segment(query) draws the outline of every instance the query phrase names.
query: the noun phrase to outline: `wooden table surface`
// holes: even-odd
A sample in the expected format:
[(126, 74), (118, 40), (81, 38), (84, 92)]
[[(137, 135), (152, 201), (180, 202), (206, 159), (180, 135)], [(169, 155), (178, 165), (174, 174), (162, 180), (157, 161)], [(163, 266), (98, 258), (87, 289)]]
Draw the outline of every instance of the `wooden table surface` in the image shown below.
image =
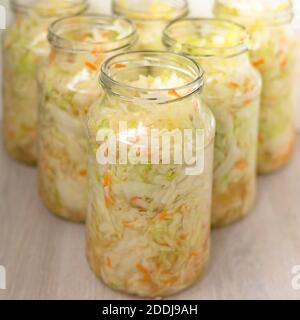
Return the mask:
[[(133, 298), (113, 291), (103, 285), (90, 270), (85, 259), (84, 246), (85, 230), (83, 225), (72, 224), (55, 217), (43, 207), (37, 194), (36, 171), (32, 168), (20, 165), (9, 158), (1, 145), (0, 153), (0, 264), (6, 268), (7, 278), (7, 290), (0, 290), (0, 299), (131, 299)], [(184, 292), (174, 297), (176, 299), (300, 299), (300, 292), (292, 289), (292, 267), (300, 264), (300, 139), (299, 138), (296, 154), (288, 167), (274, 174), (260, 178), (257, 203), (251, 215), (241, 222), (230, 227), (213, 232), (213, 247), (210, 265), (203, 280)]]

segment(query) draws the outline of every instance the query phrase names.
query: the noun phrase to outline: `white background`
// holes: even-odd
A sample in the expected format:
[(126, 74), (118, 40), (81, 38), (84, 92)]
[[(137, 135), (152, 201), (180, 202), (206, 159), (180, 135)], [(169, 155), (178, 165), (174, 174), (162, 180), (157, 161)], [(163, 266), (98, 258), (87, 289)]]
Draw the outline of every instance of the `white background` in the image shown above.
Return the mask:
[[(206, 16), (211, 15), (211, 8), (214, 0), (189, 0), (190, 13), (194, 16)], [(110, 13), (110, 6), (111, 0), (90, 0), (91, 6), (91, 11), (101, 13)], [(298, 18), (296, 20), (298, 21), (297, 26), (298, 24), (298, 34), (300, 38), (300, 0), (294, 0), (294, 4), (296, 8)], [(298, 81), (299, 85), (298, 98), (298, 128), (300, 131), (300, 65), (299, 63)], [(4, 5), (7, 9), (8, 7), (9, 0), (0, 0), (0, 4)], [(2, 112), (1, 102), (0, 103), (0, 119)], [(1, 61), (0, 63), (0, 69), (2, 75)], [(1, 49), (0, 51), (0, 62), (1, 60)], [(1, 87), (1, 77), (0, 78), (0, 89)], [(1, 99), (1, 92), (0, 97)], [(300, 61), (300, 56), (299, 59)]]

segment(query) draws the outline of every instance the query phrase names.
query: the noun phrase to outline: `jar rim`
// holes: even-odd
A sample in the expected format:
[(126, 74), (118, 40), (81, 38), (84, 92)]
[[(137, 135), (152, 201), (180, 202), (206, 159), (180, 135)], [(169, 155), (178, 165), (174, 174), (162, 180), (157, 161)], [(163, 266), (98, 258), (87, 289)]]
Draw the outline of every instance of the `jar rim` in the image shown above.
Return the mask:
[[(65, 17), (57, 20), (50, 24), (48, 32), (48, 40), (52, 47), (59, 50), (70, 52), (86, 52), (94, 50), (94, 48), (99, 46), (99, 53), (104, 53), (116, 51), (123, 49), (128, 49), (136, 43), (137, 39), (137, 31), (134, 23), (128, 19), (122, 17), (111, 15), (89, 14), (83, 14), (85, 15), (80, 15)], [(58, 33), (64, 27), (71, 26), (77, 23), (80, 25), (85, 24), (90, 26), (93, 25), (102, 25), (108, 27), (112, 27), (114, 23), (119, 21), (127, 25), (129, 32), (123, 37), (112, 41), (88, 42), (69, 39)]]
[[(180, 45), (181, 52), (188, 55), (192, 57), (203, 57), (208, 58), (217, 57), (221, 57), (225, 58), (234, 57), (244, 53), (248, 51), (247, 41), (249, 41), (248, 32), (247, 34), (246, 28), (239, 24), (223, 19), (195, 17), (193, 18), (189, 18), (173, 21), (167, 25), (163, 33), (163, 41), (164, 45), (168, 48), (173, 48)], [(186, 43), (177, 39), (172, 34), (173, 30), (180, 29), (187, 30), (187, 28), (183, 29), (183, 25), (192, 22), (195, 29), (199, 29), (200, 27), (205, 26), (213, 25), (217, 23), (222, 26), (222, 30), (231, 30), (231, 32), (234, 27), (242, 35), (235, 45), (218, 46), (199, 46), (191, 44)], [(187, 52), (190, 48), (194, 51), (192, 54)]]
[[(10, 4), (12, 11), (16, 12), (18, 11), (23, 12), (27, 12), (31, 10), (35, 10), (38, 11), (39, 15), (44, 16), (54, 17), (58, 17), (70, 14), (70, 11), (74, 10), (74, 8), (79, 7), (75, 14), (79, 14), (83, 12), (88, 9), (89, 5), (89, 4), (87, 0), (62, 0), (61, 2), (66, 5), (53, 11), (49, 8), (45, 7), (42, 7), (40, 3), (26, 0), (11, 0)], [(72, 12), (73, 15), (76, 12)]]
[[(105, 60), (101, 67), (100, 84), (112, 93), (128, 100), (132, 100), (137, 99), (151, 102), (152, 99), (144, 98), (140, 98), (140, 96), (135, 93), (140, 93), (144, 92), (155, 93), (153, 92), (162, 93), (170, 90), (174, 90), (178, 91), (190, 89), (186, 95), (162, 102), (158, 102), (158, 104), (172, 102), (183, 99), (201, 90), (204, 85), (204, 72), (197, 62), (185, 55), (166, 51), (161, 51), (147, 50), (145, 51), (134, 51), (121, 53)], [(189, 71), (191, 80), (187, 81), (184, 85), (176, 86), (169, 88), (152, 89), (147, 87), (136, 87), (120, 81), (116, 79), (112, 76), (111, 71), (119, 64), (125, 65), (125, 61), (134, 62), (139, 62), (135, 59), (129, 60), (123, 59), (127, 57), (133, 57), (138, 56), (142, 58), (139, 63), (137, 63), (137, 68), (147, 67), (156, 66), (154, 63), (163, 62), (164, 66), (169, 63), (171, 71), (171, 62), (175, 62), (177, 72), (180, 67), (182, 72), (187, 74)], [(124, 95), (123, 91), (118, 89), (125, 89), (129, 92), (134, 92), (135, 94), (129, 95)], [(115, 86), (115, 90), (111, 89)], [(121, 95), (119, 91), (122, 91)]]
[[(189, 9), (187, 0), (167, 0), (166, 2), (171, 5), (174, 10), (175, 11), (171, 13), (165, 10), (156, 13), (152, 13), (150, 15), (148, 10), (140, 10), (133, 8), (128, 5), (127, 6), (122, 3), (118, 0), (112, 0), (112, 9), (113, 13), (119, 15), (123, 15), (133, 20), (145, 20), (145, 18), (150, 21), (165, 20), (176, 20), (181, 18), (185, 16), (189, 13)], [(166, 16), (170, 15), (170, 19), (166, 19)]]
[[(261, 15), (253, 13), (249, 8), (237, 12), (236, 21), (240, 21), (241, 23), (245, 22), (246, 23), (250, 23), (260, 18), (262, 24), (267, 25), (278, 25), (288, 23), (292, 21), (294, 16), (293, 5), (292, 0), (285, 0), (287, 8), (281, 10), (277, 12), (270, 8), (263, 11)], [(225, 0), (215, 0), (215, 3), (213, 11), (217, 16), (219, 10), (239, 10), (235, 6), (231, 6), (223, 2)], [(231, 17), (231, 13), (226, 13), (224, 17), (229, 18)]]

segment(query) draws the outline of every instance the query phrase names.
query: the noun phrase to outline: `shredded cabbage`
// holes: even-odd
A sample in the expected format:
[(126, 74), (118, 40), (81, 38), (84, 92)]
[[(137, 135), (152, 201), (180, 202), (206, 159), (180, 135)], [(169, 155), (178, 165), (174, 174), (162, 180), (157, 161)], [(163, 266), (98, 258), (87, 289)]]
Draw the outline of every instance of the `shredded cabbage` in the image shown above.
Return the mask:
[[(263, 80), (263, 88), (261, 100), (259, 141), (258, 156), (258, 169), (260, 173), (264, 173), (271, 172), (283, 166), (290, 158), (293, 152), (295, 143), (295, 91), (297, 91), (295, 78), (297, 53), (299, 46), (291, 27), (288, 23), (289, 15), (291, 11), (290, 1), (283, 0), (273, 1), (237, 1), (219, 0), (215, 7), (215, 12), (217, 16), (233, 20), (243, 24), (247, 27), (252, 37), (252, 46), (251, 59), (253, 64), (261, 73)], [(287, 15), (286, 21), (278, 23), (276, 19), (284, 17)]]
[(79, 41), (89, 44), (94, 48), (90, 51), (76, 52), (68, 52), (53, 49), (49, 57), (49, 62), (42, 71), (39, 79), (41, 84), (43, 100), (41, 106), (39, 129), (39, 186), (41, 196), (46, 206), (54, 213), (66, 219), (82, 223), (86, 218), (88, 190), (87, 177), (87, 145), (84, 119), (89, 106), (103, 95), (98, 79), (100, 71), (100, 66), (104, 58), (108, 55), (98, 51), (100, 43), (109, 43), (115, 40), (122, 39), (127, 36), (128, 30), (122, 29), (117, 19), (109, 30), (101, 30), (90, 22), (87, 29), (84, 24), (74, 31), (61, 32), (60, 36), (65, 39)]
[[(88, 115), (88, 123), (91, 145), (89, 172), (90, 180), (90, 201), (87, 222), (87, 256), (92, 269), (109, 287), (133, 294), (146, 297), (156, 297), (174, 294), (192, 284), (201, 275), (209, 257), (211, 196), (213, 153), (214, 119), (209, 110), (199, 101), (199, 97), (194, 95), (174, 102), (159, 105), (141, 100), (137, 103), (121, 101), (115, 97), (107, 95), (103, 100), (93, 105)], [(204, 129), (206, 133), (205, 170), (201, 176), (185, 176), (185, 165), (128, 164), (101, 165), (96, 162), (96, 154), (99, 146), (95, 137), (100, 128), (109, 128), (119, 135), (119, 119), (127, 121), (129, 128), (143, 128), (149, 133), (150, 129)], [(179, 75), (163, 72), (158, 76), (141, 75), (135, 80), (126, 83), (139, 88), (171, 88), (176, 84), (180, 86), (183, 82)], [(158, 99), (174, 99), (173, 89), (159, 94)], [(155, 97), (153, 91), (150, 97)]]
[(82, 7), (75, 6), (69, 1), (46, 1), (35, 1), (31, 3), (28, 12), (24, 13), (17, 11), (14, 23), (8, 28), (4, 34), (4, 53), (3, 58), (4, 88), (3, 92), (4, 100), (4, 139), (7, 150), (14, 158), (22, 162), (33, 165), (37, 163), (37, 129), (38, 91), (36, 79), (36, 74), (38, 69), (46, 60), (49, 53), (49, 46), (47, 40), (47, 30), (49, 23), (63, 13), (77, 13), (82, 11)]
[[(126, 0), (115, 0), (113, 3), (113, 12), (116, 14), (121, 14), (126, 16), (135, 22), (139, 33), (138, 49), (143, 50), (163, 50), (163, 45), (161, 40), (163, 31), (167, 24), (173, 20), (178, 19), (187, 15), (188, 11), (185, 6), (186, 5), (185, 1), (179, 1), (179, 4), (183, 6), (181, 8), (176, 2), (174, 6), (174, 1), (148, 0), (144, 1)], [(178, 5), (179, 8), (175, 7)]]
[(245, 44), (246, 38), (242, 29), (233, 24), (220, 20), (206, 20), (188, 19), (172, 23), (165, 33), (173, 40), (171, 47), (167, 41), (166, 46), (175, 51), (189, 55), (201, 65), (205, 72), (206, 79), (202, 96), (204, 101), (214, 114), (217, 123), (216, 130), (214, 161), (214, 178), (212, 212), (212, 226), (217, 227), (232, 223), (248, 214), (254, 202), (256, 191), (256, 161), (257, 151), (258, 117), (261, 87), (261, 79), (258, 73), (252, 66), (244, 46), (237, 52), (233, 51), (237, 46)]

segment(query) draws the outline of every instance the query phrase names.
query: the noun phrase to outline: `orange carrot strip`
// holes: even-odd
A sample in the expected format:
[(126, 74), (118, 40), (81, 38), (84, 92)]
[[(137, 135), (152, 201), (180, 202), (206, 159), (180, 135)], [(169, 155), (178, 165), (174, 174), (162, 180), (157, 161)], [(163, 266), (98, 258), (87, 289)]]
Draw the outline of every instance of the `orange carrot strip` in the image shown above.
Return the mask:
[(111, 203), (111, 201), (108, 195), (105, 194), (104, 197), (105, 203), (105, 207), (108, 208), (109, 208), (109, 207)]
[(101, 34), (102, 37), (108, 37), (109, 33), (108, 31), (103, 31)]
[(107, 187), (111, 185), (111, 179), (109, 174), (107, 173), (104, 175), (103, 182), (104, 187)]
[(236, 89), (240, 87), (240, 85), (238, 83), (234, 82), (229, 82), (227, 85), (229, 88)]
[(144, 277), (143, 278), (144, 281), (149, 281), (153, 280), (151, 278), (151, 274), (149, 270), (145, 268), (142, 264), (138, 263), (136, 266), (137, 270), (142, 273)]
[(171, 285), (175, 284), (178, 280), (178, 277), (176, 276), (171, 276), (170, 278), (163, 281), (163, 283), (167, 285)]
[(170, 217), (169, 216), (168, 212), (164, 211), (162, 211), (159, 215), (159, 219), (162, 220), (166, 220)]
[(116, 65), (115, 63), (115, 68), (121, 69), (126, 67), (126, 65), (121, 63), (117, 63)]
[(238, 162), (237, 160), (235, 167), (236, 165), (236, 168), (241, 170), (245, 170), (247, 166), (247, 164), (245, 160), (239, 160)]
[(79, 174), (79, 175), (83, 177), (87, 176), (87, 170), (84, 169), (80, 171)]
[(167, 92), (171, 95), (173, 95), (180, 98), (181, 97), (175, 89), (171, 89)]
[(255, 67), (258, 67), (264, 64), (265, 62), (265, 61), (262, 57), (261, 59), (254, 61), (253, 64)]
[(112, 267), (112, 261), (110, 257), (107, 257), (106, 259), (106, 263), (108, 267)]
[(134, 202), (141, 199), (142, 198), (138, 196), (134, 196), (130, 198), (130, 202)]
[(51, 50), (51, 51), (48, 58), (50, 63), (52, 63), (55, 59), (57, 55), (57, 54), (55, 50)]
[(94, 63), (87, 61), (86, 60), (85, 64), (87, 67), (94, 71), (97, 71), (97, 67)]
[(199, 256), (199, 252), (196, 251), (192, 251), (190, 254), (191, 257), (195, 257)]

